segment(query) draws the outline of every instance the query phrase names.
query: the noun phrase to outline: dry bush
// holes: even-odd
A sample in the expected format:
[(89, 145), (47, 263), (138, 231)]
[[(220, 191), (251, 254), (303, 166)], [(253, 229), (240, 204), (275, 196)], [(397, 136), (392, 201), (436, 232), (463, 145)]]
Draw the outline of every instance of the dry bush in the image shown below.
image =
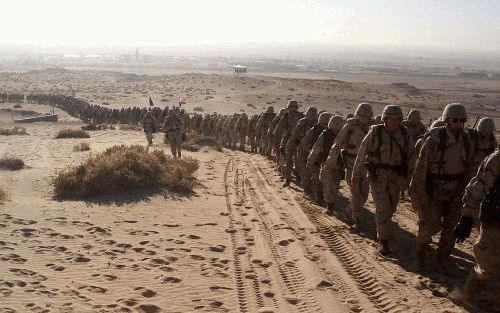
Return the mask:
[(198, 164), (196, 160), (189, 158), (175, 159), (165, 155), (163, 151), (156, 150), (150, 153), (143, 147), (138, 145), (130, 146), (121, 145), (109, 148), (103, 152), (89, 157), (80, 165), (67, 167), (59, 172), (52, 182), (54, 189), (55, 196), (59, 198), (79, 198), (110, 194), (114, 194), (128, 190), (155, 188), (164, 188), (170, 191), (188, 193), (192, 191), (196, 184), (196, 180), (193, 174), (198, 169)]
[(24, 167), (24, 163), (21, 159), (7, 156), (5, 157), (0, 158), (0, 169), (13, 170), (19, 170), (23, 168)]
[(28, 135), (25, 128), (16, 126), (11, 129), (7, 129), (3, 128), (0, 129), (0, 135), (8, 136), (11, 135)]
[(198, 107), (194, 107), (193, 110), (194, 111), (202, 112), (205, 110), (201, 107), (197, 106)]
[(217, 142), (217, 141), (209, 137), (204, 137), (196, 134), (190, 133), (188, 134), (187, 135), (187, 139), (182, 145), (182, 149), (192, 152), (196, 152), (200, 150), (200, 147), (205, 146), (209, 146), (213, 147), (218, 151), (223, 151)]
[(111, 126), (113, 125), (103, 124), (87, 124), (89, 125), (82, 126), (81, 129), (87, 131), (91, 131), (104, 130), (111, 129)]
[(81, 143), (76, 145), (73, 148), (74, 151), (89, 151), (90, 149), (90, 145), (88, 143), (84, 142)]
[(15, 108), (22, 108), (22, 105), (20, 104), (16, 104), (12, 107)]
[(142, 131), (142, 127), (138, 126), (139, 125), (125, 124), (120, 124), (119, 127), (120, 130), (127, 130), (138, 131)]
[(1, 187), (0, 190), (0, 204), (2, 204), (7, 198), (7, 196), (5, 192)]
[(57, 135), (55, 137), (56, 139), (67, 138), (90, 138), (90, 135), (85, 131), (81, 129), (66, 129), (59, 131)]

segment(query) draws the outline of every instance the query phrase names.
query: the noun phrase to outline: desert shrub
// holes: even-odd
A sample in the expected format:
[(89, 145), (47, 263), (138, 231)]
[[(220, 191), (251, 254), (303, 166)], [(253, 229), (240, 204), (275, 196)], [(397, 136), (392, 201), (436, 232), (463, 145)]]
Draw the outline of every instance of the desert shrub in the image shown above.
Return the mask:
[(23, 168), (24, 167), (24, 163), (21, 159), (7, 156), (5, 157), (0, 158), (0, 169), (13, 170), (19, 170)]
[(195, 107), (194, 106), (193, 111), (203, 112), (205, 110), (201, 107)]
[(142, 127), (138, 126), (139, 125), (125, 124), (120, 124), (119, 127), (120, 130), (125, 130), (138, 131), (142, 131)]
[(94, 131), (101, 130), (114, 129), (113, 125), (103, 124), (87, 124), (89, 125), (82, 126), (81, 129), (87, 131)]
[(25, 128), (16, 126), (11, 129), (1, 128), (0, 129), (0, 135), (8, 136), (11, 135), (28, 135)]
[(198, 167), (197, 161), (190, 158), (171, 158), (162, 151), (156, 150), (150, 153), (143, 147), (138, 145), (130, 146), (121, 145), (109, 148), (103, 152), (89, 157), (78, 166), (69, 166), (61, 170), (52, 181), (55, 196), (59, 198), (78, 198), (118, 193), (128, 190), (134, 189), (163, 188), (171, 191), (187, 193), (192, 191), (196, 184), (196, 180), (193, 175)]
[(59, 131), (57, 135), (55, 137), (56, 139), (67, 138), (90, 138), (90, 135), (85, 131), (81, 129), (66, 129)]
[(4, 202), (6, 200), (7, 196), (5, 192), (1, 187), (0, 190), (0, 204)]
[(195, 152), (199, 151), (202, 146), (209, 146), (214, 147), (217, 151), (221, 151), (222, 150), (216, 140), (213, 139), (213, 138), (201, 136), (197, 134), (192, 133), (188, 133), (187, 135), (187, 139), (182, 145), (182, 149), (187, 150), (185, 151)]
[(89, 151), (90, 149), (90, 145), (88, 143), (84, 142), (81, 143), (76, 145), (73, 148), (74, 151)]
[(15, 108), (22, 108), (22, 105), (20, 104), (16, 104), (12, 107)]

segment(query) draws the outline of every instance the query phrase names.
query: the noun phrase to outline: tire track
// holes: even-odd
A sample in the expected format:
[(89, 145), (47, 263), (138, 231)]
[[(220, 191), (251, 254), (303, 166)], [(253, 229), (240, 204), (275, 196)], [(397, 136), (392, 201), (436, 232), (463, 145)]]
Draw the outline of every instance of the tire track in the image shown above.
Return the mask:
[[(376, 261), (373, 255), (354, 242), (351, 234), (342, 222), (325, 215), (323, 209), (313, 204), (308, 200), (290, 190), (285, 190), (291, 198), (295, 200), (296, 205), (304, 211), (312, 222), (317, 225), (318, 229), (331, 251), (341, 259), (344, 266), (354, 280), (355, 279), (359, 286), (375, 305), (378, 309), (384, 312), (401, 312), (408, 309), (405, 304), (401, 305), (396, 305), (391, 299), (401, 298), (403, 290), (406, 298), (422, 298), (422, 294), (416, 289), (410, 286), (405, 288), (399, 288), (395, 294), (391, 289), (383, 288), (382, 284), (376, 279), (378, 271), (379, 274), (390, 273), (396, 277), (402, 273), (384, 262)], [(443, 308), (439, 302), (439, 298), (431, 298), (425, 300), (427, 308), (432, 311), (439, 311)], [(252, 160), (252, 164), (256, 167), (256, 171), (262, 174), (268, 184), (273, 188), (262, 169)], [(412, 213), (403, 208), (407, 222), (415, 223), (414, 219), (410, 217)]]
[[(376, 306), (371, 304), (372, 300), (368, 297), (363, 297), (364, 291), (358, 287), (356, 282), (349, 279), (349, 281), (345, 281), (341, 278), (346, 277), (337, 270), (343, 268), (338, 257), (337, 259), (338, 268), (329, 269), (334, 273), (328, 273), (321, 269), (321, 265), (319, 264), (319, 268), (322, 273), (322, 276), (330, 279), (338, 285), (340, 291), (343, 295), (344, 300), (351, 301), (354, 299), (359, 299), (357, 304), (352, 310), (356, 312), (367, 311), (376, 311)], [(277, 209), (283, 209), (283, 206), (279, 203), (282, 201), (272, 195), (272, 186), (265, 182), (261, 176), (262, 175), (257, 175), (256, 179), (256, 183), (261, 192), (264, 197), (271, 205)], [(297, 237), (301, 237), (304, 235), (296, 231), (299, 227), (293, 218), (283, 216), (283, 213), (280, 218), (288, 225), (289, 229), (294, 230), (294, 235)], [(305, 250), (315, 251), (313, 247), (306, 247), (308, 241), (304, 240), (300, 242)], [(252, 162), (252, 165), (248, 165), (255, 170), (254, 172), (258, 172), (262, 173), (262, 170)], [(350, 275), (352, 273), (346, 272)]]

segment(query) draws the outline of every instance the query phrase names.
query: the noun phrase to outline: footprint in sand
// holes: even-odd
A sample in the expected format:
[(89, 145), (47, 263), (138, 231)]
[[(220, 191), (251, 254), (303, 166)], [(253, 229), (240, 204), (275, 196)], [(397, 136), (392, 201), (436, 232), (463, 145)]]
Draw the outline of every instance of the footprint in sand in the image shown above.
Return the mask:
[(0, 255), (0, 261), (5, 261), (16, 264), (22, 264), (26, 262), (28, 260), (16, 254), (8, 254), (6, 255)]
[(176, 277), (170, 276), (166, 277), (163, 277), (162, 282), (163, 283), (178, 283), (182, 281), (182, 279)]
[(46, 266), (55, 271), (64, 271), (65, 269), (65, 267), (61, 266), (51, 263), (47, 264), (46, 265)]
[(147, 313), (157, 313), (162, 311), (161, 308), (155, 305), (151, 304), (140, 304), (138, 308), (138, 312)]
[(23, 225), (30, 225), (38, 223), (36, 222), (38, 221), (31, 220), (27, 220), (15, 218), (10, 221), (14, 224)]

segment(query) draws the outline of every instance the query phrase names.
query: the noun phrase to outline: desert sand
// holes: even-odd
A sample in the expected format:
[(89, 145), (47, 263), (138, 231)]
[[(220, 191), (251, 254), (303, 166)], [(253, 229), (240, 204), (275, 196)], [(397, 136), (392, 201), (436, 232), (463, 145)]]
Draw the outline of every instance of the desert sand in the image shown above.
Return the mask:
[[(383, 258), (377, 255), (373, 217), (374, 207), (371, 197), (367, 204), (369, 227), (367, 233), (353, 234), (342, 216), (327, 216), (324, 208), (313, 203), (297, 188), (283, 188), (280, 178), (272, 163), (264, 157), (239, 151), (224, 150), (220, 152), (208, 147), (183, 154), (199, 160), (198, 179), (200, 183), (194, 194), (187, 197), (173, 193), (146, 194), (139, 192), (110, 197), (65, 201), (54, 199), (50, 182), (59, 169), (72, 164), (78, 164), (89, 155), (118, 144), (146, 144), (143, 132), (116, 130), (92, 131), (89, 139), (53, 139), (58, 130), (83, 126), (83, 122), (57, 109), (58, 123), (25, 124), (28, 136), (0, 136), (0, 156), (8, 155), (21, 158), (27, 166), (20, 171), (0, 171), (0, 186), (9, 197), (0, 207), (0, 312), (454, 312), (479, 312), (452, 299), (474, 262), (470, 246), (477, 233), (463, 244), (457, 245), (452, 258), (457, 265), (450, 276), (434, 273), (416, 274), (414, 243), (418, 219), (407, 200), (402, 200), (395, 215), (395, 246), (398, 251), (397, 258)], [(2, 73), (0, 91), (69, 93), (72, 87), (76, 96), (108, 107), (144, 106), (149, 92), (156, 105), (177, 105), (178, 96), (188, 96), (187, 111), (199, 107), (204, 111), (258, 113), (269, 104), (281, 108), (291, 96), (300, 101), (303, 109), (310, 105), (342, 114), (350, 113), (360, 101), (373, 102), (378, 113), (386, 103), (402, 104), (406, 113), (411, 106), (421, 109), (426, 119), (439, 116), (441, 108), (449, 102), (464, 102), (471, 115), (493, 116), (498, 126), (500, 90), (491, 87), (491, 81), (466, 81), (451, 78), (421, 87), (417, 81), (409, 83), (414, 88), (388, 83), (367, 83), (260, 76), (241, 79), (217, 74), (194, 74), (147, 76), (109, 72), (52, 70), (27, 73)], [(46, 113), (53, 111), (49, 106), (26, 104), (20, 109), (13, 109), (13, 103), (0, 103), (0, 127), (7, 128), (14, 126), (12, 118), (22, 117), (18, 110)], [(349, 191), (343, 183), (338, 206), (348, 205)], [(170, 150), (156, 133), (152, 149)], [(73, 146), (82, 142), (90, 143), (90, 152), (73, 151)]]

